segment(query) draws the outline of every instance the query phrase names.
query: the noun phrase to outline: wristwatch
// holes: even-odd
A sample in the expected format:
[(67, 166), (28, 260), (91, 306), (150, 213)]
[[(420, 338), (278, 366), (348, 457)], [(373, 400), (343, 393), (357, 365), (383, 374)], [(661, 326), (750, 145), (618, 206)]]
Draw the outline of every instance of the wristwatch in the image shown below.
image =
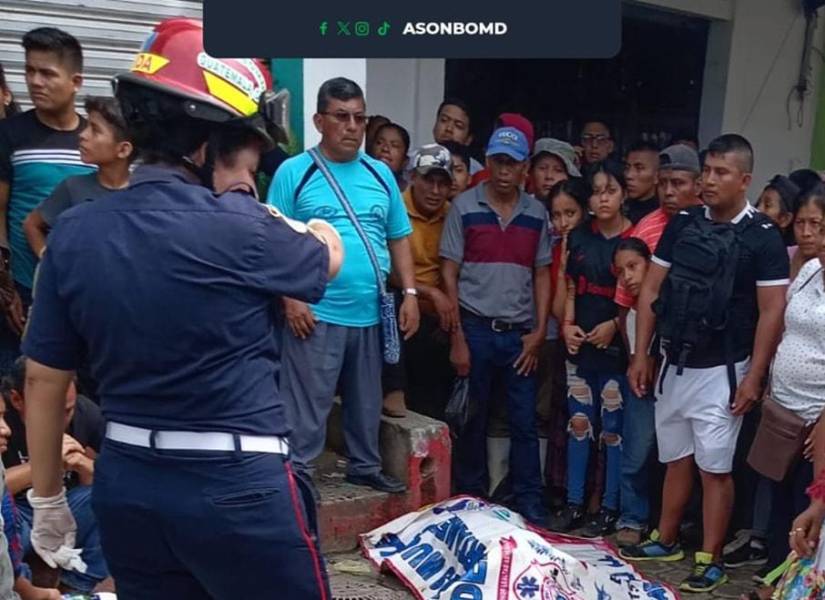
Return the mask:
[(402, 291), (402, 295), (407, 296), (413, 296), (417, 297), (418, 295), (418, 290), (415, 288), (404, 288)]

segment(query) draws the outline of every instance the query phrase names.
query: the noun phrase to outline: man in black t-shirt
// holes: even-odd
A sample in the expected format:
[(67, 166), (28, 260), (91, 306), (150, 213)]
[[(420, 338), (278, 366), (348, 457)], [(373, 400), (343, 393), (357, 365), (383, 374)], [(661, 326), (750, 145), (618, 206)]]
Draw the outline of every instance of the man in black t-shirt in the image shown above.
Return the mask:
[[(728, 581), (722, 563), (722, 549), (733, 505), (734, 489), (731, 474), (733, 459), (743, 414), (751, 409), (759, 394), (781, 332), (789, 270), (788, 257), (778, 228), (749, 204), (745, 195), (751, 180), (753, 158), (751, 146), (741, 135), (722, 135), (710, 144), (703, 168), (703, 199), (706, 206), (680, 212), (670, 221), (656, 249), (639, 298), (635, 355), (628, 374), (635, 393), (644, 397), (651, 388), (647, 352), (657, 321), (651, 307), (666, 280), (673, 276), (674, 246), (686, 232), (685, 228), (699, 218), (733, 225), (738, 234), (738, 257), (726, 329), (713, 333), (699, 352), (690, 350), (685, 357), (668, 356), (656, 388), (655, 418), (660, 460), (668, 465), (659, 526), (644, 543), (620, 551), (629, 560), (679, 560), (684, 556), (677, 539), (681, 517), (692, 492), (694, 462), (700, 471), (704, 497), (703, 550), (696, 554), (696, 569), (679, 587), (686, 592), (707, 592)], [(681, 375), (677, 362), (685, 365)]]
[(628, 199), (625, 205), (627, 217), (635, 225), (645, 216), (657, 209), (660, 204), (657, 194), (659, 159), (659, 150), (653, 143), (641, 141), (633, 145), (627, 152), (625, 160), (625, 177), (627, 184)]
[[(82, 549), (81, 559), (86, 563), (87, 569), (85, 573), (65, 569), (61, 570), (61, 582), (71, 589), (86, 593), (92, 592), (97, 583), (110, 576), (100, 546), (98, 526), (91, 509), (91, 488), (94, 476), (94, 459), (100, 451), (105, 431), (105, 423), (99, 408), (86, 397), (78, 395), (73, 384), (67, 393), (65, 420), (66, 426), (63, 442), (63, 462), (68, 502), (73, 516), (77, 523), (77, 548)], [(31, 538), (33, 512), (26, 495), (32, 484), (32, 474), (29, 462), (26, 434), (26, 405), (24, 395), (26, 372), (25, 356), (15, 360), (11, 373), (3, 379), (2, 391), (7, 403), (6, 419), (12, 433), (6, 451), (2, 457), (6, 472), (7, 487), (15, 497), (21, 519), (21, 539), (25, 555), (32, 551)]]

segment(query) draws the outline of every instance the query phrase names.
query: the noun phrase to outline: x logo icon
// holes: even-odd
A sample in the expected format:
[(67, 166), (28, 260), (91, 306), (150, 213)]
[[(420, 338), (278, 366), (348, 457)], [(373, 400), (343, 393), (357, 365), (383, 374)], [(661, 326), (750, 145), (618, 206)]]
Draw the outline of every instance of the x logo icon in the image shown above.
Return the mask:
[(351, 35), (350, 28), (350, 22), (346, 21), (337, 21), (337, 25), (338, 29), (337, 35), (345, 35), (347, 36)]

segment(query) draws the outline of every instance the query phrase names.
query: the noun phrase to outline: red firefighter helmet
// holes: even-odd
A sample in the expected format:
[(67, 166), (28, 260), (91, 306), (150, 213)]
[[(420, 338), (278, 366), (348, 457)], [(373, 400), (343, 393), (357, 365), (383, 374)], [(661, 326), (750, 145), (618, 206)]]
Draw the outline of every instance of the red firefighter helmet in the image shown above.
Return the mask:
[[(272, 111), (262, 111), (258, 103), (272, 97), (264, 92), (272, 88), (272, 77), (259, 59), (226, 59), (212, 57), (204, 51), (202, 22), (193, 19), (171, 18), (158, 24), (137, 55), (129, 71), (116, 76), (114, 84), (117, 95), (120, 89), (135, 85), (147, 90), (157, 91), (183, 100), (182, 107), (186, 114), (195, 118), (224, 123), (234, 122), (252, 127), (270, 141), (265, 124), (259, 114)], [(278, 141), (286, 141), (282, 131), (278, 128)]]

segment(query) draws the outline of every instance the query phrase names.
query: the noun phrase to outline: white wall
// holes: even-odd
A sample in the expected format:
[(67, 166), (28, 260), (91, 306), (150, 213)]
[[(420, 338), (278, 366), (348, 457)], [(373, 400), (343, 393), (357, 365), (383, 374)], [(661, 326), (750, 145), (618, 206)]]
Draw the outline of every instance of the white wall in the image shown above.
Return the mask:
[(316, 114), (317, 100), (317, 94), (320, 87), (326, 80), (336, 77), (346, 77), (358, 83), (363, 89), (367, 89), (367, 68), (365, 59), (304, 59), (304, 145), (306, 149), (316, 145), (321, 139), (313, 124), (312, 115)]
[(408, 129), (414, 147), (431, 141), (433, 125), (437, 108), (443, 98), (445, 60), (439, 59), (304, 59), (304, 112), (305, 116), (304, 131), (305, 147), (310, 147), (318, 142), (320, 137), (314, 127), (311, 117), (315, 112), (318, 89), (323, 82), (332, 77), (343, 76), (358, 82), (365, 90), (368, 115), (382, 114)]
[(432, 141), (432, 129), (437, 109), (444, 96), (445, 70), (445, 61), (441, 59), (368, 59), (367, 64), (367, 92), (368, 112), (385, 116), (407, 128), (410, 134), (413, 148)]
[[(821, 70), (821, 60), (816, 52), (812, 53), (809, 92), (803, 105), (801, 126), (796, 122), (800, 105), (794, 94), (790, 104), (791, 119), (789, 124), (787, 104), (789, 94), (797, 81), (803, 47), (805, 23), (800, 0), (737, 0), (731, 23), (714, 22), (711, 28), (704, 84), (700, 132), (701, 143), (706, 144), (715, 135), (722, 132), (737, 132), (748, 138), (754, 147), (756, 164), (751, 196), (755, 196), (773, 175), (809, 165)], [(813, 39), (815, 47), (822, 50), (825, 37), (825, 12), (820, 8), (820, 22)]]

